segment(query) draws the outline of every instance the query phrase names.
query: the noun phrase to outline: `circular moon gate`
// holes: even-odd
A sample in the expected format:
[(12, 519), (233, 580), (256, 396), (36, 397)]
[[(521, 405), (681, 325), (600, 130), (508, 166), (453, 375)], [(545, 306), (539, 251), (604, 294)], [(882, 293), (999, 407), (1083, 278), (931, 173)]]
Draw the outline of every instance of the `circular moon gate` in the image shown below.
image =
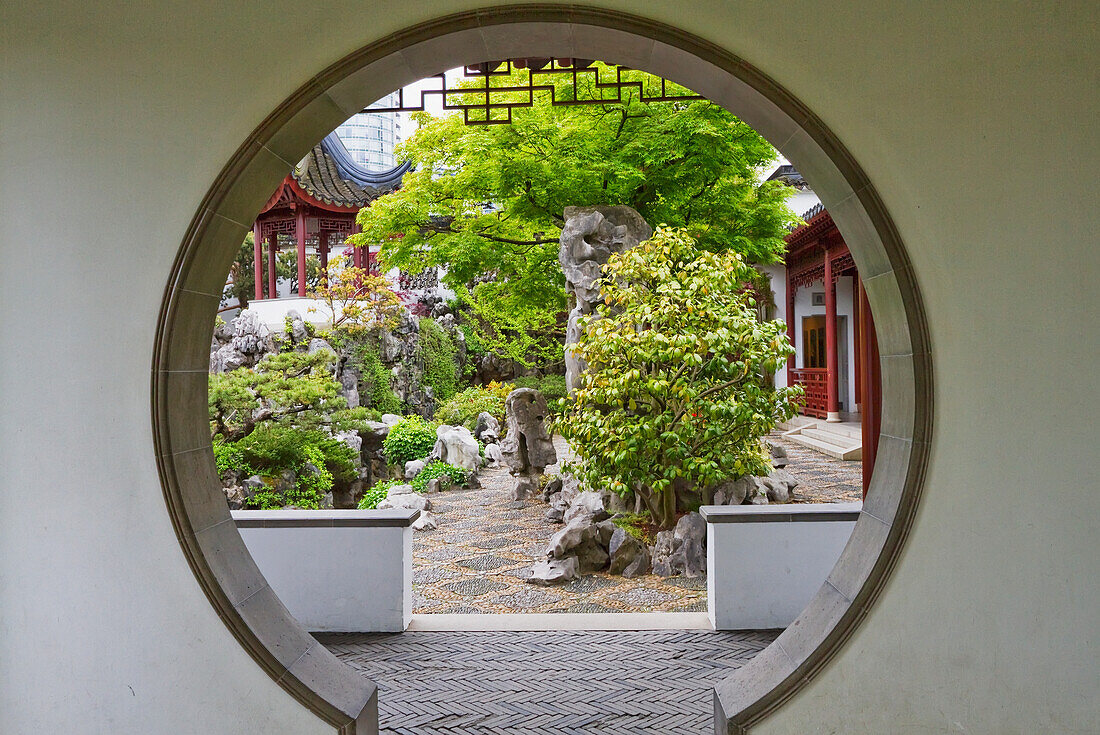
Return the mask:
[(343, 734), (377, 731), (377, 689), (328, 653), (293, 619), (258, 571), (229, 515), (212, 458), (205, 404), (210, 338), (225, 276), (242, 239), (272, 190), (314, 144), (350, 116), (395, 89), (445, 69), (494, 59), (524, 57), (593, 58), (638, 68), (681, 84), (730, 110), (774, 144), (809, 179), (844, 236), (862, 276), (878, 330), (883, 386), (882, 431), (871, 487), (851, 539), (824, 585), (794, 623), (752, 662), (714, 685), (716, 731), (743, 732), (800, 689), (832, 656), (857, 625), (887, 580), (913, 519), (925, 473), (933, 413), (928, 332), (918, 287), (898, 235), (870, 180), (839, 141), (812, 112), (759, 70), (709, 42), (639, 17), (581, 6), (507, 6), (449, 16), (393, 35), (357, 51), (321, 72), (274, 110), (232, 156), (211, 187), (187, 231), (169, 277), (159, 319), (152, 380), (153, 431), (164, 497), (180, 543), (204, 592), (243, 647), (282, 687)]

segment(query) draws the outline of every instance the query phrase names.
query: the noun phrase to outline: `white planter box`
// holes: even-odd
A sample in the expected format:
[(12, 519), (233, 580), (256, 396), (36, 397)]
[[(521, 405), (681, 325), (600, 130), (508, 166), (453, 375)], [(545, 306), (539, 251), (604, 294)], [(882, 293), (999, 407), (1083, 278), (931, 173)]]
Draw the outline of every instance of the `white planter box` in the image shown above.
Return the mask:
[(420, 514), (415, 510), (398, 509), (364, 511), (350, 510), (326, 510), (232, 511), (232, 516), (248, 550), (265, 578), (292, 615), (308, 630), (316, 632), (402, 632), (411, 621), (412, 524)]
[(705, 506), (700, 510), (708, 525), (708, 610), (712, 625), (719, 630), (774, 629), (788, 626), (805, 607), (827, 578), (850, 537), (863, 504), (857, 503), (714, 506)]

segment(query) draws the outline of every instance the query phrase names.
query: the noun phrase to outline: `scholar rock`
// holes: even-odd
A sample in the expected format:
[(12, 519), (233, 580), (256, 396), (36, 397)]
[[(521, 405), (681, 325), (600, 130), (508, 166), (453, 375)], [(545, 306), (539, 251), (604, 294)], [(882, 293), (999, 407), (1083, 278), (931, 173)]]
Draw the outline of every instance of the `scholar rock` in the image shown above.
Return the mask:
[(766, 444), (772, 459), (772, 465), (776, 468), (783, 468), (789, 463), (787, 451), (784, 447), (768, 440)]
[(424, 468), (427, 463), (423, 460), (410, 460), (405, 463), (404, 468), (404, 477), (408, 480), (414, 479)]
[(431, 455), (446, 463), (473, 471), (478, 470), (480, 455), (480, 450), (477, 441), (469, 430), (461, 426), (440, 425), (436, 430), (437, 440)]
[(482, 412), (478, 415), (474, 431), (474, 436), (486, 444), (495, 443), (499, 440), (500, 428), (499, 422), (489, 412)]
[(515, 483), (511, 493), (511, 499), (514, 501), (525, 500), (535, 495), (538, 490), (538, 484), (536, 478), (526, 475), (522, 475), (515, 478)]
[(578, 563), (576, 557), (569, 557), (564, 559), (555, 559), (536, 563), (532, 570), (532, 575), (525, 580), (529, 583), (544, 586), (562, 584), (576, 578), (578, 571)]
[(293, 343), (303, 343), (309, 340), (309, 334), (306, 328), (303, 318), (297, 310), (290, 310), (286, 312), (286, 318), (290, 325), (289, 333), (286, 335)]
[(435, 515), (429, 511), (422, 511), (419, 517), (413, 523), (411, 527), (413, 531), (420, 531), (435, 530), (438, 526), (438, 521)]
[[(628, 250), (651, 236), (652, 230), (638, 212), (629, 207), (628, 206), (566, 207), (564, 211), (565, 224), (559, 238), (559, 259), (565, 275), (567, 292), (574, 302), (574, 307), (569, 314), (566, 335), (566, 345), (577, 343), (580, 337), (579, 318), (592, 314), (600, 298), (599, 281), (602, 276), (602, 268), (612, 254)], [(566, 384), (571, 394), (579, 385), (579, 376), (585, 367), (583, 362), (568, 346), (565, 351), (566, 373)]]
[(577, 494), (571, 502), (569, 508), (564, 517), (567, 523), (576, 518), (584, 518), (593, 524), (609, 517), (609, 513), (605, 510), (603, 499), (600, 493), (593, 491), (586, 491)]
[(386, 425), (391, 427), (401, 421), (403, 417), (399, 415), (393, 414), (383, 414), (381, 417), (381, 422)]
[(335, 353), (335, 351), (327, 341), (319, 338), (315, 338), (310, 341), (306, 352), (311, 355), (326, 350)]
[(397, 494), (390, 494), (377, 505), (377, 509), (414, 509), (423, 512), (431, 509), (431, 501), (423, 495), (413, 492)]
[(489, 467), (496, 467), (503, 463), (503, 455), (499, 445), (495, 443), (485, 445), (484, 456)]
[(610, 566), (609, 573), (631, 578), (646, 574), (649, 570), (650, 564), (649, 551), (643, 544), (624, 529), (616, 527), (609, 544)]
[(545, 467), (557, 462), (557, 455), (546, 427), (548, 411), (545, 399), (538, 390), (527, 388), (520, 388), (511, 392), (505, 401), (506, 421), (506, 435), (500, 446), (505, 460), (513, 474), (541, 474)]
[(426, 494), (432, 494), (442, 492), (451, 489), (451, 483), (449, 478), (445, 477), (437, 477), (430, 480), (426, 483)]

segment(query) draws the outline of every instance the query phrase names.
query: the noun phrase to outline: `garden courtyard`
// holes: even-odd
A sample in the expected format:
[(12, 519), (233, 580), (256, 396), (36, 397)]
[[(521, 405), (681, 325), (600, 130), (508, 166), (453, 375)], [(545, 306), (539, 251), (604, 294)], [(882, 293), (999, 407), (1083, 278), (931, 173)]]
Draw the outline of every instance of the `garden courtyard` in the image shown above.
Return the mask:
[[(510, 493), (512, 482), (505, 467), (483, 470), (480, 489), (458, 488), (432, 496), (433, 510), (439, 524), (435, 530), (416, 532), (413, 545), (413, 613), (422, 614), (706, 612), (706, 576), (664, 578), (651, 574), (631, 579), (601, 571), (589, 574), (558, 587), (544, 588), (525, 583), (535, 563), (544, 559), (551, 526), (545, 519), (547, 505), (537, 499), (511, 500)], [(784, 447), (791, 461), (785, 468), (799, 480), (791, 502), (842, 502), (861, 499), (862, 468), (859, 462), (837, 460), (774, 434), (770, 439)], [(567, 444), (559, 438), (554, 442), (560, 456), (565, 456)]]

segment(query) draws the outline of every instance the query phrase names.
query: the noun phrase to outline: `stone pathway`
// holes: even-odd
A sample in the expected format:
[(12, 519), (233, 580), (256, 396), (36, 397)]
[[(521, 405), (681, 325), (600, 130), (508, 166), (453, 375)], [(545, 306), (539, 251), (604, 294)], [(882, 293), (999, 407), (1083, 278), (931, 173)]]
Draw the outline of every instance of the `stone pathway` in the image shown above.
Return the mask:
[(703, 735), (713, 732), (712, 686), (724, 676), (743, 665), (774, 639), (776, 631), (725, 632), (697, 631), (593, 632), (482, 632), (324, 635), (317, 638), (338, 657), (378, 684), (381, 733), (388, 735), (553, 735), (580, 733), (648, 735)]
[(772, 434), (768, 439), (786, 448), (790, 464), (785, 468), (801, 482), (793, 491), (792, 502), (800, 503), (849, 502), (862, 500), (862, 463), (858, 461), (846, 461), (837, 459), (798, 444), (777, 434)]
[(458, 489), (429, 496), (440, 526), (436, 530), (414, 534), (413, 601), (414, 613), (549, 613), (670, 612), (706, 612), (706, 577), (692, 579), (677, 577), (664, 579), (652, 574), (633, 579), (602, 573), (587, 575), (563, 586), (543, 588), (525, 582), (534, 563), (544, 558), (549, 537), (562, 526), (546, 522), (544, 517), (549, 506), (538, 499), (511, 501), (509, 496), (513, 481), (503, 467), (484, 471), (481, 476), (482, 488), (469, 490)]
[[(444, 613), (706, 612), (706, 577), (695, 578), (646, 576), (633, 579), (597, 572), (559, 587), (544, 588), (525, 583), (533, 563), (543, 559), (549, 536), (561, 526), (545, 522), (546, 504), (537, 499), (510, 501), (512, 481), (504, 467), (482, 471), (482, 489), (454, 490), (430, 496), (440, 526), (436, 530), (414, 534), (413, 605), (415, 614)], [(861, 463), (836, 460), (773, 434), (771, 438), (786, 447), (791, 462), (786, 468), (802, 482), (794, 493), (794, 502), (841, 502), (861, 499)], [(560, 457), (566, 448), (563, 441), (557, 440)]]

